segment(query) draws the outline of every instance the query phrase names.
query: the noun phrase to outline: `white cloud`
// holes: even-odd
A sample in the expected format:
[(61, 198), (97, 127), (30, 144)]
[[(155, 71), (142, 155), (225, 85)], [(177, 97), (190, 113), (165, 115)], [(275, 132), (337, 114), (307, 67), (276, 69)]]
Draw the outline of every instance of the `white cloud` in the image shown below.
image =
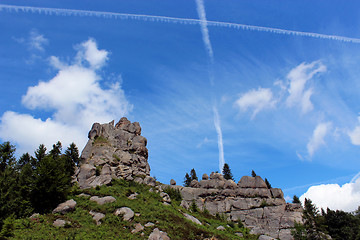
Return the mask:
[(114, 119), (118, 119), (126, 114), (131, 110), (131, 106), (126, 99), (125, 95), (118, 82), (106, 89), (101, 86), (101, 78), (96, 71), (98, 69), (105, 64), (107, 57), (107, 51), (97, 49), (95, 41), (91, 39), (81, 44), (82, 48), (78, 50), (77, 61), (73, 64), (62, 63), (57, 57), (50, 57), (50, 63), (59, 70), (55, 77), (47, 81), (41, 81), (35, 86), (29, 87), (26, 94), (22, 97), (22, 102), (24, 106), (32, 110), (44, 110), (52, 112), (52, 116), (44, 121), (27, 114), (23, 114), (12, 112), (5, 112), (1, 118), (0, 129), (0, 137), (5, 140), (10, 140), (16, 143), (21, 150), (31, 152), (37, 148), (40, 143), (50, 146), (60, 139), (64, 146), (74, 141), (81, 149), (86, 141), (89, 129), (94, 122), (108, 122)]
[(310, 187), (300, 198), (303, 203), (305, 198), (311, 199), (312, 201), (317, 207), (326, 209), (328, 207), (333, 210), (353, 211), (357, 209), (360, 204), (360, 179), (356, 180), (358, 181), (347, 183), (341, 186), (337, 184), (324, 184)]
[(108, 54), (110, 53), (105, 50), (99, 50), (96, 43), (93, 39), (89, 39), (88, 41), (82, 43), (78, 48), (78, 52), (77, 59), (81, 62), (86, 60), (89, 64), (90, 64), (91, 68), (98, 69), (102, 67), (108, 59)]
[(313, 92), (311, 88), (306, 89), (306, 84), (315, 74), (325, 72), (327, 67), (319, 61), (315, 61), (309, 64), (303, 63), (291, 70), (287, 76), (290, 85), (288, 89), (289, 95), (286, 101), (287, 106), (291, 107), (300, 104), (303, 113), (313, 110), (313, 106), (310, 100)]
[(246, 111), (249, 109), (253, 109), (252, 119), (253, 118), (254, 118), (259, 111), (269, 108), (273, 108), (277, 102), (273, 99), (273, 95), (271, 90), (266, 88), (260, 88), (256, 90), (251, 90), (248, 92), (242, 95), (235, 103), (238, 108), (242, 111)]
[(33, 29), (30, 33), (28, 44), (30, 48), (31, 49), (40, 51), (44, 51), (44, 45), (48, 44), (48, 40), (41, 34), (38, 33), (37, 30)]
[(309, 156), (312, 157), (315, 152), (320, 146), (325, 144), (324, 138), (331, 127), (331, 123), (329, 122), (325, 123), (321, 123), (317, 125), (310, 140), (307, 145), (307, 148)]

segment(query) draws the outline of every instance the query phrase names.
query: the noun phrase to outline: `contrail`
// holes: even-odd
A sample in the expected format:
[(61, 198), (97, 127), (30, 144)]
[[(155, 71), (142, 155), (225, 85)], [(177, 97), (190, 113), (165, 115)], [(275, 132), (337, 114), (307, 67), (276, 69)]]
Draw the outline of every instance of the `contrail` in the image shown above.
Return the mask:
[(214, 113), (214, 123), (218, 137), (218, 141), (219, 157), (219, 169), (221, 173), (223, 168), (223, 167), (225, 163), (224, 156), (223, 144), (222, 131), (220, 125), (220, 121), (218, 112), (216, 107), (214, 105), (213, 109)]
[[(214, 56), (213, 51), (207, 26), (207, 21), (206, 17), (205, 6), (203, 0), (196, 0), (197, 10), (199, 18), (201, 21), (200, 23), (203, 41), (208, 55), (210, 59), (209, 78), (212, 89), (214, 86), (214, 77), (213, 70), (214, 60)], [(223, 142), (222, 131), (220, 123), (220, 119), (216, 105), (216, 104), (215, 100), (213, 104), (214, 120), (214, 124), (217, 134), (218, 138), (219, 160), (219, 168), (220, 172), (222, 172), (223, 166), (225, 163), (224, 157)]]
[(205, 45), (207, 51), (211, 61), (212, 64), (213, 62), (213, 51), (212, 46), (210, 40), (209, 34), (207, 26), (207, 22), (205, 8), (203, 0), (196, 0), (197, 10), (199, 17), (199, 18), (201, 21), (200, 23), (202, 35), (203, 37), (203, 41)]
[[(9, 12), (16, 12), (35, 13), (48, 15), (69, 16), (82, 16), (106, 18), (124, 19), (128, 19), (144, 21), (164, 22), (182, 24), (202, 24), (204, 21), (197, 19), (181, 18), (162, 16), (150, 15), (107, 12), (82, 10), (55, 8), (34, 7), (26, 6), (20, 6), (0, 4), (0, 11), (5, 10)], [(283, 29), (243, 24), (217, 21), (211, 21), (207, 20), (206, 22), (207, 26), (212, 26), (252, 31), (267, 32), (278, 34), (299, 36), (333, 40), (354, 43), (360, 43), (360, 39), (334, 35), (330, 35), (311, 32), (306, 32)]]

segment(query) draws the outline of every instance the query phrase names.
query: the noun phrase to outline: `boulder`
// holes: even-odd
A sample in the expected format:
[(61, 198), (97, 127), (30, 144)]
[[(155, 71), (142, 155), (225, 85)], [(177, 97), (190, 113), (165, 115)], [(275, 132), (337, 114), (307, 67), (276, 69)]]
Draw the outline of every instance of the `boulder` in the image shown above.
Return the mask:
[(64, 214), (68, 212), (73, 211), (75, 209), (77, 202), (72, 199), (70, 200), (69, 200), (65, 202), (58, 205), (52, 212), (55, 213), (59, 213)]
[(115, 198), (111, 196), (107, 196), (103, 197), (94, 196), (90, 198), (90, 201), (94, 201), (100, 205), (104, 205), (103, 204), (115, 202), (116, 200)]
[(192, 180), (190, 184), (190, 187), (195, 188), (199, 188), (200, 186), (199, 182), (196, 180)]
[(210, 175), (210, 179), (225, 180), (225, 179), (222, 174), (218, 173), (216, 173), (212, 172)]
[(183, 213), (183, 214), (185, 217), (186, 218), (191, 221), (199, 225), (202, 225), (202, 223), (196, 218), (186, 213)]
[(63, 220), (64, 219), (57, 219), (53, 222), (53, 226), (56, 227), (63, 227), (67, 224), (71, 224), (71, 222)]
[(157, 228), (155, 228), (150, 235), (148, 239), (149, 240), (170, 240), (170, 239), (165, 232), (161, 231)]
[(284, 195), (281, 189), (277, 188), (271, 188), (270, 191), (271, 189), (271, 193), (274, 198), (282, 198), (280, 199), (284, 198)]
[(170, 185), (176, 185), (176, 181), (173, 179), (170, 180)]
[(155, 224), (151, 222), (146, 223), (144, 226), (147, 227), (151, 227), (155, 226)]
[(105, 214), (99, 212), (91, 211), (88, 213), (93, 216), (93, 219), (96, 223), (96, 225), (100, 225), (102, 223), (99, 221), (105, 217)]
[(130, 232), (135, 233), (137, 233), (143, 230), (144, 230), (144, 225), (143, 227), (140, 223), (136, 223), (134, 226), (135, 228)]
[(267, 188), (267, 186), (263, 179), (259, 176), (253, 177), (247, 176), (243, 176), (238, 183), (238, 186), (242, 188)]
[(221, 226), (219, 226), (215, 229), (222, 231), (226, 230), (225, 229), (225, 227)]
[(132, 200), (136, 199), (136, 197), (140, 194), (136, 193), (131, 194), (129, 197), (128, 195), (128, 199)]
[(209, 178), (209, 177), (206, 173), (202, 175), (202, 180), (208, 180)]
[(123, 216), (123, 220), (128, 221), (132, 220), (133, 216), (134, 218), (134, 213), (130, 208), (126, 207), (122, 207), (122, 208), (117, 209), (114, 214), (117, 215), (115, 216), (121, 215)]
[(144, 184), (151, 186), (156, 186), (156, 180), (153, 178), (149, 176), (146, 176), (144, 180)]

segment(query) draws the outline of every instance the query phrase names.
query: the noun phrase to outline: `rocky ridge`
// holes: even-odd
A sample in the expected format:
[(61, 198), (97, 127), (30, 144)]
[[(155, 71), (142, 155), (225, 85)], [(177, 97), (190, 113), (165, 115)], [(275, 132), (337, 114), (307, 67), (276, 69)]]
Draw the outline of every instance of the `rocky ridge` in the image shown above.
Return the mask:
[(181, 205), (188, 209), (194, 202), (200, 210), (204, 211), (205, 209), (212, 214), (225, 214), (229, 220), (243, 222), (245, 226), (252, 228), (251, 233), (260, 235), (263, 234), (282, 240), (293, 239), (291, 235), (291, 230), (294, 226), (294, 221), (302, 222), (302, 208), (300, 204), (294, 204), (286, 203), (282, 190), (278, 188), (274, 188), (268, 189), (266, 184), (260, 176), (253, 177), (247, 176), (243, 176), (237, 184), (233, 181), (224, 179), (223, 175), (216, 173), (212, 173), (209, 178), (207, 174), (204, 174), (200, 182), (193, 180), (190, 187), (185, 187), (173, 185), (164, 185), (163, 188), (169, 187), (174, 188), (179, 190), (183, 199)]
[(145, 177), (150, 175), (150, 167), (147, 161), (148, 157), (148, 151), (146, 147), (147, 143), (147, 139), (141, 135), (141, 128), (138, 122), (131, 123), (127, 118), (123, 117), (114, 127), (114, 121), (104, 124), (94, 123), (88, 135), (89, 139), (81, 155), (81, 164), (74, 176), (81, 189), (109, 184), (113, 178), (122, 178), (128, 180), (133, 180), (137, 177)]

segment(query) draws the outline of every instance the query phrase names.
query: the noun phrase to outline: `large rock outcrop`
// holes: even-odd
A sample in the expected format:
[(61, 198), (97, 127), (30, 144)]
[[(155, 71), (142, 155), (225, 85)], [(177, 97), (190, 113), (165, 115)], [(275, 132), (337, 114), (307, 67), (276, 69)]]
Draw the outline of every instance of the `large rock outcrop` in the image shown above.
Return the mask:
[(209, 180), (205, 174), (202, 181), (193, 181), (190, 187), (186, 187), (170, 185), (163, 186), (164, 188), (170, 187), (179, 189), (183, 198), (182, 206), (188, 208), (194, 201), (200, 210), (206, 209), (212, 214), (226, 214), (229, 220), (236, 221), (240, 220), (248, 227), (252, 229), (250, 233), (259, 234), (265, 234), (274, 238), (284, 240), (293, 239), (291, 235), (291, 230), (294, 226), (294, 221), (301, 222), (302, 209), (300, 204), (294, 204), (286, 203), (281, 189), (275, 188), (268, 189), (262, 178), (258, 176), (254, 177), (244, 176), (237, 184), (231, 180), (226, 180), (220, 173), (212, 173)]
[(131, 123), (127, 118), (123, 117), (114, 127), (114, 121), (104, 124), (94, 123), (88, 135), (89, 139), (81, 155), (81, 163), (79, 168), (75, 174), (75, 179), (79, 184), (80, 188), (88, 188), (102, 185), (110, 183), (113, 178), (122, 178), (128, 180), (132, 180), (137, 176), (143, 176), (145, 177), (150, 175), (150, 168), (147, 160), (148, 158), (147, 141), (145, 137), (141, 136), (141, 128), (138, 122)]

